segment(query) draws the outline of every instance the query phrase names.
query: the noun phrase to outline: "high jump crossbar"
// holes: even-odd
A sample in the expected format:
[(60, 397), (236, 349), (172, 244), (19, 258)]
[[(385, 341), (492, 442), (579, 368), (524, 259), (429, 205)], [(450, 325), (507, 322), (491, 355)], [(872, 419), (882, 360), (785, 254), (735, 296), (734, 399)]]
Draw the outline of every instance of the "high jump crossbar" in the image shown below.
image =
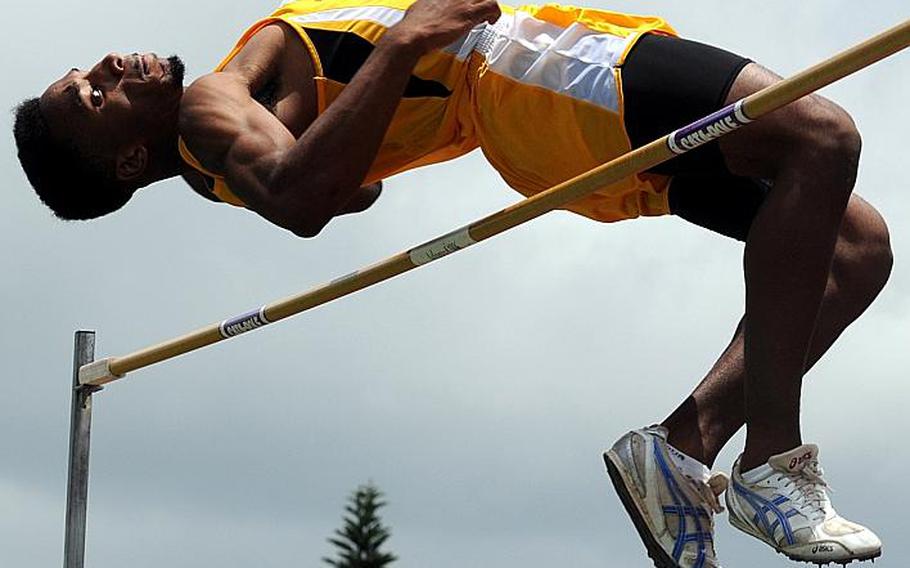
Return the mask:
[(639, 173), (733, 131), (742, 126), (902, 50), (910, 45), (910, 19), (791, 77), (761, 90), (721, 110), (609, 162), (457, 230), (305, 292), (266, 305), (261, 308), (150, 347), (123, 356), (104, 359), (82, 366), (78, 374), (78, 385), (98, 387), (123, 378), (126, 374), (262, 327), (358, 291), (483, 241), (629, 176)]

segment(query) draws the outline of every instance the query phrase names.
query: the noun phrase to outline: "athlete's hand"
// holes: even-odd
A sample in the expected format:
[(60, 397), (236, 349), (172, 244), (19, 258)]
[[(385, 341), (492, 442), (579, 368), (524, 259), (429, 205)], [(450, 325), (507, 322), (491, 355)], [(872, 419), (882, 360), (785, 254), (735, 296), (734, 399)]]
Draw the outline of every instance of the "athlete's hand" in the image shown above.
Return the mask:
[(495, 0), (417, 0), (408, 10), (402, 21), (390, 29), (388, 33), (414, 47), (422, 54), (447, 46), (476, 26), (484, 22), (494, 23), (501, 15), (500, 7)]

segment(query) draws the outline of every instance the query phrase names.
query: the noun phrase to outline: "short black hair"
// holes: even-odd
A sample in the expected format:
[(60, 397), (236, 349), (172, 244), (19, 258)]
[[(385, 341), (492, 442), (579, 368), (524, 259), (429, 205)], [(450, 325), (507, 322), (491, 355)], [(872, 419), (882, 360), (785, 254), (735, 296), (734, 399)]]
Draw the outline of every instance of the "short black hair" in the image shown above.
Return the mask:
[(76, 147), (75, 143), (55, 140), (40, 106), (38, 98), (32, 98), (21, 103), (15, 110), (14, 134), (21, 166), (41, 201), (49, 207), (57, 217), (66, 220), (85, 220), (99, 217), (120, 209), (132, 196), (114, 176), (114, 166), (112, 160), (93, 155)]

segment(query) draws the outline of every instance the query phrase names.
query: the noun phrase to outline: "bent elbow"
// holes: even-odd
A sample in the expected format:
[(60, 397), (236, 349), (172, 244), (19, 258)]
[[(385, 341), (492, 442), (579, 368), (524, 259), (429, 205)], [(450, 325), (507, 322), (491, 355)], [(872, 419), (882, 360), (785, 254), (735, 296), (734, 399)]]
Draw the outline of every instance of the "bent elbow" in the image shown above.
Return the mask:
[(297, 229), (292, 229), (292, 231), (297, 237), (309, 239), (314, 237), (318, 235), (322, 230), (318, 228), (311, 228), (307, 228)]
[(317, 236), (327, 224), (329, 220), (322, 220), (318, 221), (314, 220), (309, 220), (296, 223), (290, 230), (297, 236), (303, 238), (312, 238)]
[(269, 201), (273, 216), (273, 220), (299, 237), (310, 238), (317, 236), (329, 222), (336, 215), (325, 196), (335, 194), (317, 178), (297, 179), (292, 182), (287, 181), (287, 177), (282, 175), (283, 169), (279, 170), (268, 183)]
[(274, 199), (269, 208), (269, 213), (261, 212), (270, 221), (288, 230), (298, 237), (305, 238), (311, 238), (317, 236), (328, 223), (330, 218), (315, 210), (314, 204), (310, 202), (303, 202), (300, 198), (295, 196), (291, 199), (287, 199), (288, 194), (284, 194), (283, 199)]

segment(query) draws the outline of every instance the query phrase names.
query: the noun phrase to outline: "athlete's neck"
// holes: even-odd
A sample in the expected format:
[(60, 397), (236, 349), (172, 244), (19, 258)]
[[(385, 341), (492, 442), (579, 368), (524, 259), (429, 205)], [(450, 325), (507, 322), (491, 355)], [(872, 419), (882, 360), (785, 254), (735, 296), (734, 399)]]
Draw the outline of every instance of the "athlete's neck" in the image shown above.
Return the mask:
[(187, 172), (192, 171), (192, 167), (185, 162), (180, 154), (178, 145), (179, 141), (179, 135), (178, 120), (179, 108), (175, 108), (174, 112), (165, 118), (169, 124), (163, 135), (154, 141), (150, 141), (148, 148), (149, 158), (149, 165), (138, 187), (143, 187), (161, 181), (182, 175)]

